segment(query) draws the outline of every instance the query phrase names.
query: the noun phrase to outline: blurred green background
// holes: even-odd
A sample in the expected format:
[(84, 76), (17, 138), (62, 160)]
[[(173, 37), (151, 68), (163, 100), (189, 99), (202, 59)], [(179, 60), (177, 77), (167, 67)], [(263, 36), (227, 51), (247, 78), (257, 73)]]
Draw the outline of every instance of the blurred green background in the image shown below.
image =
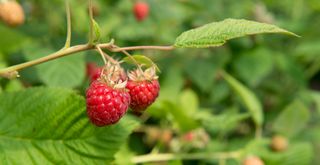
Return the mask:
[[(212, 22), (230, 18), (246, 19), (274, 24), (300, 35), (301, 39), (280, 35), (256, 35), (233, 40), (219, 48), (201, 49), (177, 49), (173, 51), (159, 51), (149, 50), (130, 52), (134, 54), (143, 54), (152, 59), (161, 69), (160, 77), (161, 89), (160, 96), (143, 117), (143, 129), (131, 135), (127, 146), (118, 154), (145, 154), (151, 151), (170, 152), (191, 152), (206, 151), (211, 152), (244, 149), (247, 153), (260, 156), (266, 164), (320, 164), (320, 92), (320, 55), (320, 0), (256, 0), (145, 0), (150, 6), (150, 14), (143, 22), (137, 22), (132, 11), (134, 0), (94, 0), (95, 18), (101, 27), (102, 41), (108, 42), (111, 38), (115, 39), (115, 43), (120, 46), (153, 45), (172, 45), (176, 37), (184, 31)], [(18, 28), (10, 28), (0, 23), (0, 68), (35, 59), (58, 50), (64, 45), (66, 30), (65, 8), (62, 0), (43, 1), (39, 0), (20, 0), (26, 15), (26, 23)], [(86, 62), (95, 62), (102, 66), (102, 61), (96, 52), (88, 51), (53, 61), (23, 70), (20, 74), (21, 78), (13, 80), (0, 79), (0, 91), (18, 91), (30, 86), (54, 86), (71, 88), (83, 94), (89, 83), (86, 74)], [(247, 109), (240, 97), (220, 75), (223, 69), (254, 93), (262, 104), (264, 117), (263, 130), (263, 140), (254, 139), (255, 128)], [(87, 43), (89, 24), (87, 0), (75, 0), (71, 2), (72, 14), (72, 45)], [(268, 147), (271, 137), (276, 133), (287, 137), (290, 142), (289, 149), (280, 153), (271, 151)], [(216, 160), (198, 160), (196, 161), (173, 161), (168, 164), (219, 164)], [(200, 135), (200, 140), (193, 143), (188, 143), (181, 139), (190, 131)], [(226, 164), (237, 164), (236, 160), (228, 160)], [(123, 55), (114, 53), (115, 58), (120, 59)], [(159, 135), (167, 135), (169, 140)]]

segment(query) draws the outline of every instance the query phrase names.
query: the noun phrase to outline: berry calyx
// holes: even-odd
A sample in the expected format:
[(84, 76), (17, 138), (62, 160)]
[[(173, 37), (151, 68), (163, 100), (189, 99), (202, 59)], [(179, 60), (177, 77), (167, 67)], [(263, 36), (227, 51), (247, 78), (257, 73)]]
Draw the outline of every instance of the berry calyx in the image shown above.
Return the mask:
[(24, 23), (25, 17), (23, 9), (20, 4), (15, 1), (8, 1), (6, 2), (0, 2), (0, 20), (1, 20), (7, 25), (11, 27), (15, 27), (20, 25)]
[(91, 122), (97, 126), (105, 126), (113, 124), (118, 122), (126, 112), (129, 106), (130, 102), (130, 96), (125, 87), (127, 82), (122, 80), (120, 72), (124, 70), (117, 64), (112, 64), (108, 63), (104, 68), (103, 72), (100, 77), (96, 80), (92, 82), (86, 92), (86, 100), (87, 114)]
[(285, 151), (288, 147), (289, 143), (288, 145), (288, 140), (284, 137), (280, 135), (277, 135), (272, 137), (271, 146), (272, 150), (276, 151), (277, 152)]
[(129, 93), (131, 97), (131, 102), (130, 107), (134, 112), (138, 112), (140, 113), (143, 111), (155, 101), (159, 94), (160, 86), (158, 80), (158, 76), (156, 76), (155, 66), (150, 68), (146, 69), (144, 72), (138, 69), (130, 72), (128, 75), (129, 79), (126, 87), (129, 91)]
[(149, 12), (149, 5), (145, 2), (144, 2), (138, 1), (140, 2), (136, 2), (133, 9), (135, 16), (135, 17), (138, 21), (142, 21), (148, 16)]

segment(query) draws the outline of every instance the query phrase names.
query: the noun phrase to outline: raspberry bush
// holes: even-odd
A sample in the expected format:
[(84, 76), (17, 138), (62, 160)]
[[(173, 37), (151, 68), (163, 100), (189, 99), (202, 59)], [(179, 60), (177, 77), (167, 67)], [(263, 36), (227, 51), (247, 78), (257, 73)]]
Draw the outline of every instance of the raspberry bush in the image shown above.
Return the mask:
[[(296, 165), (319, 164), (319, 110), (318, 73), (320, 69), (316, 52), (318, 52), (318, 28), (315, 24), (319, 5), (314, 1), (258, 1), (239, 1), (207, 0), (200, 1), (144, 0), (131, 1), (65, 0), (48, 1), (26, 0), (0, 0), (0, 118), (0, 164), (155, 164), (159, 163), (170, 164), (268, 164), (272, 165), (285, 164)], [(279, 27), (284, 27), (296, 33), (291, 32)], [(272, 33), (277, 35), (266, 35)]]

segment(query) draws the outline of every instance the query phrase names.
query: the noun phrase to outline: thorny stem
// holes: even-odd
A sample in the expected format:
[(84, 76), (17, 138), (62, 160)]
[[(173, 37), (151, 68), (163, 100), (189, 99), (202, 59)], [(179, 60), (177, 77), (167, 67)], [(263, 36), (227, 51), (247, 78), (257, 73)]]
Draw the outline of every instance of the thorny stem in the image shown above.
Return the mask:
[(93, 28), (94, 24), (93, 11), (92, 0), (89, 0), (89, 9), (90, 25), (89, 40), (89, 44), (93, 44), (94, 36), (94, 26)]
[(117, 52), (129, 50), (135, 50), (148, 49), (152, 49), (163, 50), (167, 51), (172, 50), (175, 48), (172, 46), (131, 46), (133, 47), (128, 47), (116, 48), (112, 49), (113, 52)]
[(64, 48), (63, 49), (69, 48), (70, 47), (71, 39), (71, 12), (70, 7), (69, 0), (65, 0), (66, 9), (67, 23), (67, 36)]
[(150, 154), (133, 157), (131, 160), (132, 163), (136, 163), (157, 162), (161, 161), (178, 160), (182, 159), (186, 160), (205, 159), (227, 159), (232, 158), (236, 159), (240, 157), (240, 152), (238, 151), (233, 151), (235, 152), (231, 152), (211, 153), (188, 153), (182, 154), (176, 153), (178, 154), (173, 153), (159, 154)]

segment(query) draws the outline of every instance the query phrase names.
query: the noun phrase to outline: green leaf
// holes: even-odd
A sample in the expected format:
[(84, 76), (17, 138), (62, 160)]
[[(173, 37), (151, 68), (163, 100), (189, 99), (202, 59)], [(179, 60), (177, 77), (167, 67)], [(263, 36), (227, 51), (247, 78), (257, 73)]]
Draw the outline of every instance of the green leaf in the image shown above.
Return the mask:
[(217, 133), (222, 134), (232, 131), (237, 127), (240, 122), (250, 117), (250, 114), (248, 113), (239, 113), (237, 109), (233, 108), (230, 108), (230, 111), (229, 109), (223, 110), (226, 111), (222, 114), (218, 115), (214, 115), (208, 111), (201, 111), (195, 116), (201, 120), (203, 126), (208, 130), (213, 133)]
[(253, 92), (246, 87), (237, 80), (227, 73), (226, 72), (222, 72), (222, 75), (223, 77), (226, 81), (233, 89), (238, 96), (239, 96), (243, 103), (249, 111), (254, 121), (257, 126), (261, 126), (263, 123), (263, 115), (262, 106), (260, 102)]
[(188, 90), (185, 90), (180, 93), (179, 102), (182, 109), (189, 115), (194, 115), (198, 109), (199, 107), (199, 101), (196, 93), (190, 89), (186, 89)]
[(1, 25), (0, 26), (0, 32), (1, 36), (0, 43), (0, 52), (3, 52), (8, 53), (13, 52), (21, 48), (21, 46), (27, 42), (28, 41), (30, 41), (30, 38), (29, 38), (22, 33), (16, 30), (14, 30), (11, 28)]
[(93, 41), (94, 43), (99, 41), (101, 36), (100, 30), (101, 32), (99, 24), (94, 20), (93, 21), (93, 27), (95, 34)]
[(299, 133), (306, 125), (309, 120), (310, 116), (310, 113), (308, 109), (301, 101), (297, 100), (296, 100), (286, 107), (276, 119), (274, 123), (273, 124), (273, 130), (278, 133), (284, 135), (288, 137), (291, 137)]
[(155, 66), (158, 72), (160, 72), (160, 70), (156, 64), (149, 58), (143, 55), (133, 55), (133, 57), (132, 55), (133, 59), (129, 57), (126, 57), (122, 59), (124, 62), (135, 65), (135, 60), (138, 64), (142, 64), (144, 67), (149, 68), (147, 67)]
[(86, 116), (85, 103), (85, 99), (69, 90), (58, 88), (31, 88), (17, 93), (4, 93), (0, 95), (0, 116), (1, 120), (0, 129), (1, 134), (0, 139), (0, 164), (89, 164), (108, 164), (114, 159), (113, 157), (132, 130), (138, 123), (128, 118), (124, 118), (116, 125), (105, 127), (96, 127), (91, 124)]
[[(272, 52), (265, 48), (258, 48), (258, 49), (247, 51), (243, 53), (235, 60), (234, 59), (233, 66), (234, 70), (240, 78), (251, 86), (256, 86), (261, 82), (263, 82), (263, 78), (264, 78), (272, 71), (273, 67), (272, 55), (271, 57), (270, 55), (274, 52)], [(251, 67), (246, 67), (249, 66)]]
[[(85, 61), (83, 53), (78, 53), (51, 61), (35, 66), (37, 73), (39, 77), (42, 82), (49, 86), (62, 87), (76, 87), (80, 85), (85, 77)], [(39, 46), (40, 45), (28, 45), (25, 49), (25, 56), (27, 60), (31, 60), (39, 58), (47, 55), (54, 52), (52, 49)]]
[(199, 124), (193, 117), (194, 116), (189, 116), (179, 105), (172, 103), (168, 101), (164, 101), (162, 104), (163, 104), (163, 108), (173, 117), (174, 121), (178, 126), (182, 132), (187, 132), (196, 128), (200, 125)]
[(184, 48), (199, 48), (216, 47), (225, 44), (228, 40), (249, 35), (259, 34), (266, 33), (279, 33), (297, 36), (297, 35), (286, 30), (280, 28), (274, 25), (263, 23), (256, 22), (242, 19), (226, 19), (219, 22), (214, 22), (185, 32), (178, 36), (174, 44), (175, 47)]

